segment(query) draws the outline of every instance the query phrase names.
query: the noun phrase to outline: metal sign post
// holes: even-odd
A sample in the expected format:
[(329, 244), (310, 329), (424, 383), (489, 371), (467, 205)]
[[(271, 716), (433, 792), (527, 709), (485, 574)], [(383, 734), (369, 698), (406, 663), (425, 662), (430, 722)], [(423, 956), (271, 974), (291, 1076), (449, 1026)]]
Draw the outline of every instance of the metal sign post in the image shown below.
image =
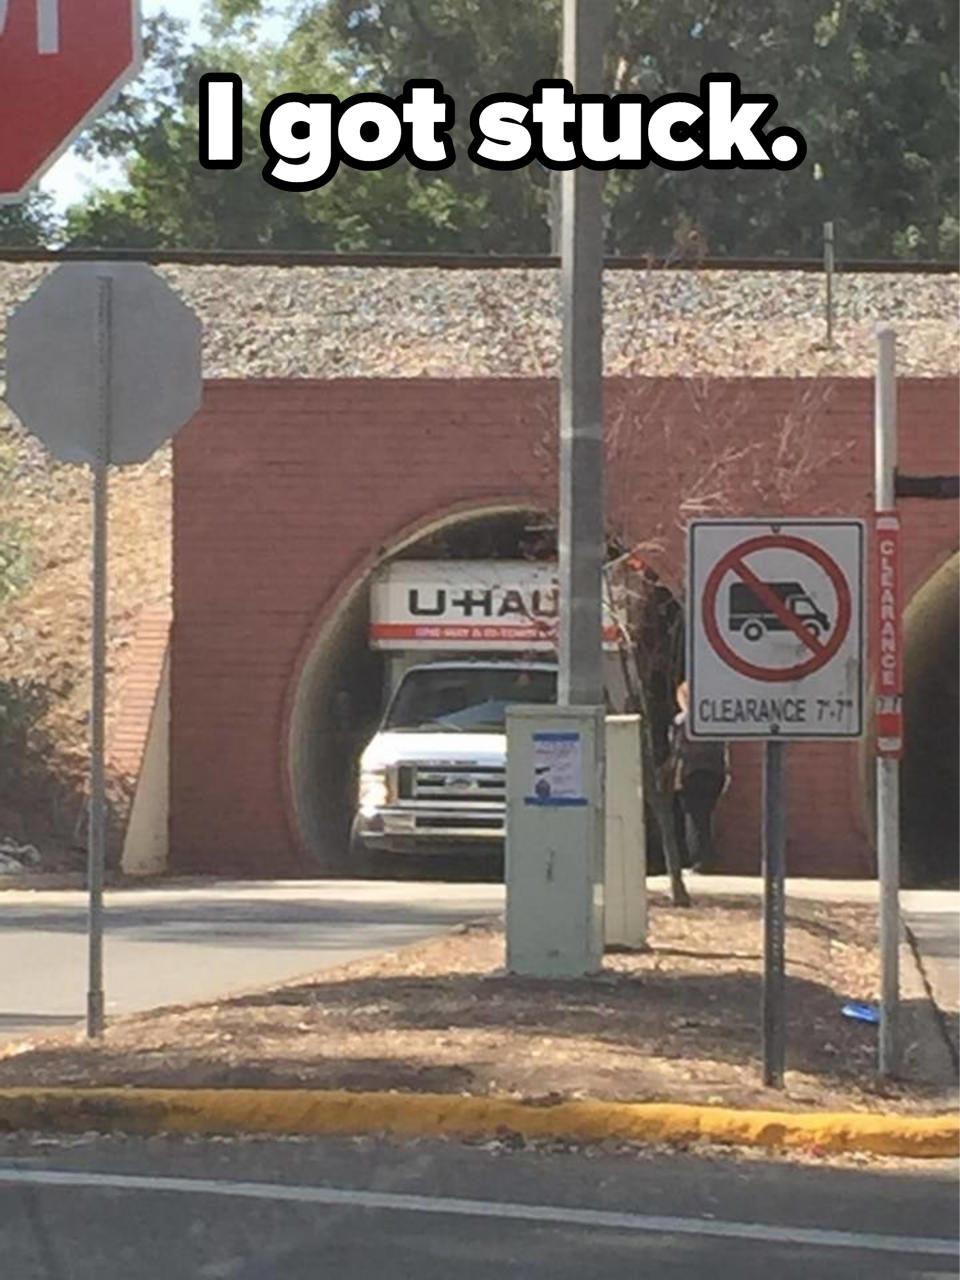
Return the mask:
[(96, 456), (93, 462), (92, 668), (91, 719), (91, 783), (88, 852), (88, 966), (87, 1031), (90, 1038), (102, 1036), (104, 1025), (103, 923), (103, 887), (106, 852), (106, 775), (105, 752), (108, 527), (108, 478), (110, 450), (112, 399), (112, 281), (109, 276), (98, 277), (97, 310), (97, 349), (100, 413)]
[(50, 274), (8, 320), (6, 403), (59, 461), (89, 465), (92, 471), (93, 521), (89, 840), (88, 849), (88, 952), (87, 1029), (90, 1037), (101, 1036), (104, 1026), (104, 887), (107, 827), (105, 736), (107, 635), (108, 483), (110, 465), (144, 462), (199, 409), (202, 401), (201, 326), (196, 316), (158, 275), (141, 263), (65, 264)]
[(763, 843), (762, 848), (764, 891), (764, 967), (762, 993), (762, 1034), (763, 1082), (767, 1087), (782, 1088), (784, 1081), (786, 1036), (785, 1031), (785, 937), (786, 805), (784, 779), (785, 743), (774, 738), (766, 743), (763, 788)]
[[(895, 1076), (899, 1067), (900, 1053), (899, 1035), (900, 851), (899, 742), (887, 753), (878, 737), (876, 767), (877, 853), (880, 905), (879, 938), (881, 965), (881, 1016), (879, 1036), (878, 1069), (883, 1077)], [(875, 388), (875, 508), (878, 515), (894, 511), (897, 452), (896, 357), (896, 331), (885, 327), (877, 333), (878, 355)], [(895, 603), (897, 635), (900, 627), (899, 600)], [(878, 687), (878, 713), (886, 710)]]

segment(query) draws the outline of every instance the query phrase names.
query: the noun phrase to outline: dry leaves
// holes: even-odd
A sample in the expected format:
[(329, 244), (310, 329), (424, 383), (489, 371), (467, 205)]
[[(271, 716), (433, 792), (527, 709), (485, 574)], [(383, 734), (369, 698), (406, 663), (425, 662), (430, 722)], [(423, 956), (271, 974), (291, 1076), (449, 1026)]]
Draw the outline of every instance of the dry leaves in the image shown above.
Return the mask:
[(842, 1109), (937, 1111), (952, 1104), (934, 1089), (917, 1085), (883, 1088), (873, 1075), (876, 1028), (845, 1020), (840, 1011), (845, 1000), (876, 998), (875, 913), (867, 906), (790, 902), (788, 937), (789, 1074), (786, 1095), (764, 1090), (759, 1084), (760, 904), (742, 899), (711, 900), (684, 912), (657, 898), (652, 915), (651, 950), (610, 956), (597, 979), (567, 982), (525, 980), (504, 975), (504, 938), (498, 926), (479, 926), (278, 988), (192, 1008), (171, 1010), (119, 1020), (96, 1047), (68, 1034), (34, 1044), (0, 1060), (0, 1085), (47, 1084), (346, 1088), (508, 1094), (528, 1099), (592, 1097)]

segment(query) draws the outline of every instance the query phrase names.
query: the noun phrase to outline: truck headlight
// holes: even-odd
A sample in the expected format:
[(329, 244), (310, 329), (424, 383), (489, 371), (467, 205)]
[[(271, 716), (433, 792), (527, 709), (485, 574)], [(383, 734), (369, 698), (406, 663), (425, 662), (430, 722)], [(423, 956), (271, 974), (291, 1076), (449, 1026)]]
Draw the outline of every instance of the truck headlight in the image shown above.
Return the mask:
[(365, 816), (372, 816), (380, 809), (390, 804), (392, 797), (392, 790), (389, 774), (385, 768), (362, 771), (360, 779), (359, 798), (360, 811)]

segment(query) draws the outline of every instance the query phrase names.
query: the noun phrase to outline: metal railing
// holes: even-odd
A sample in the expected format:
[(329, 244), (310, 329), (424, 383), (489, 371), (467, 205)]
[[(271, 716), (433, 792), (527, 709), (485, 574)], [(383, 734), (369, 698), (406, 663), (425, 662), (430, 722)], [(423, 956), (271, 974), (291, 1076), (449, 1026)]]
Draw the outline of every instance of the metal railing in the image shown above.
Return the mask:
[[(549, 255), (478, 255), (431, 253), (342, 253), (320, 250), (214, 249), (139, 248), (135, 249), (83, 248), (52, 249), (0, 246), (0, 263), (54, 263), (74, 261), (120, 261), (143, 262), (153, 265), (215, 266), (263, 266), (280, 267), (432, 269), (449, 270), (559, 270), (560, 258)], [(662, 258), (652, 255), (608, 256), (605, 261), (606, 270), (783, 272), (792, 271), (823, 273), (823, 258), (745, 257)], [(960, 264), (948, 261), (917, 261), (837, 258), (834, 269), (838, 274), (960, 274)]]

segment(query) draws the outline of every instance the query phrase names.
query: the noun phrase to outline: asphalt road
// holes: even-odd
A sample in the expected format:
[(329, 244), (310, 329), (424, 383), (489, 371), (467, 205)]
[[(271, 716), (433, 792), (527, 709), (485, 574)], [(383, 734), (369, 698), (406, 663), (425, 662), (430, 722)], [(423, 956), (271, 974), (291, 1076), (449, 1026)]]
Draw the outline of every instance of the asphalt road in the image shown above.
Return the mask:
[[(162, 888), (117, 890), (107, 894), (105, 976), (108, 1015), (207, 999), (288, 979), (403, 945), (502, 909), (503, 887), (495, 884), (325, 882), (171, 884)], [(13, 890), (0, 893), (0, 1042), (73, 1024), (84, 1016), (86, 996), (86, 900), (82, 892), (25, 892)]]
[(349, 1280), (585, 1280), (629, 1280), (633, 1277), (738, 1280), (836, 1280), (869, 1275), (874, 1280), (936, 1280), (957, 1275), (957, 1188), (954, 1168), (941, 1164), (894, 1169), (808, 1166), (758, 1159), (713, 1158), (657, 1153), (544, 1152), (440, 1143), (390, 1144), (374, 1140), (204, 1141), (112, 1139), (41, 1140), (19, 1137), (0, 1139), (0, 1258), (9, 1280), (292, 1280), (337, 1276)]

